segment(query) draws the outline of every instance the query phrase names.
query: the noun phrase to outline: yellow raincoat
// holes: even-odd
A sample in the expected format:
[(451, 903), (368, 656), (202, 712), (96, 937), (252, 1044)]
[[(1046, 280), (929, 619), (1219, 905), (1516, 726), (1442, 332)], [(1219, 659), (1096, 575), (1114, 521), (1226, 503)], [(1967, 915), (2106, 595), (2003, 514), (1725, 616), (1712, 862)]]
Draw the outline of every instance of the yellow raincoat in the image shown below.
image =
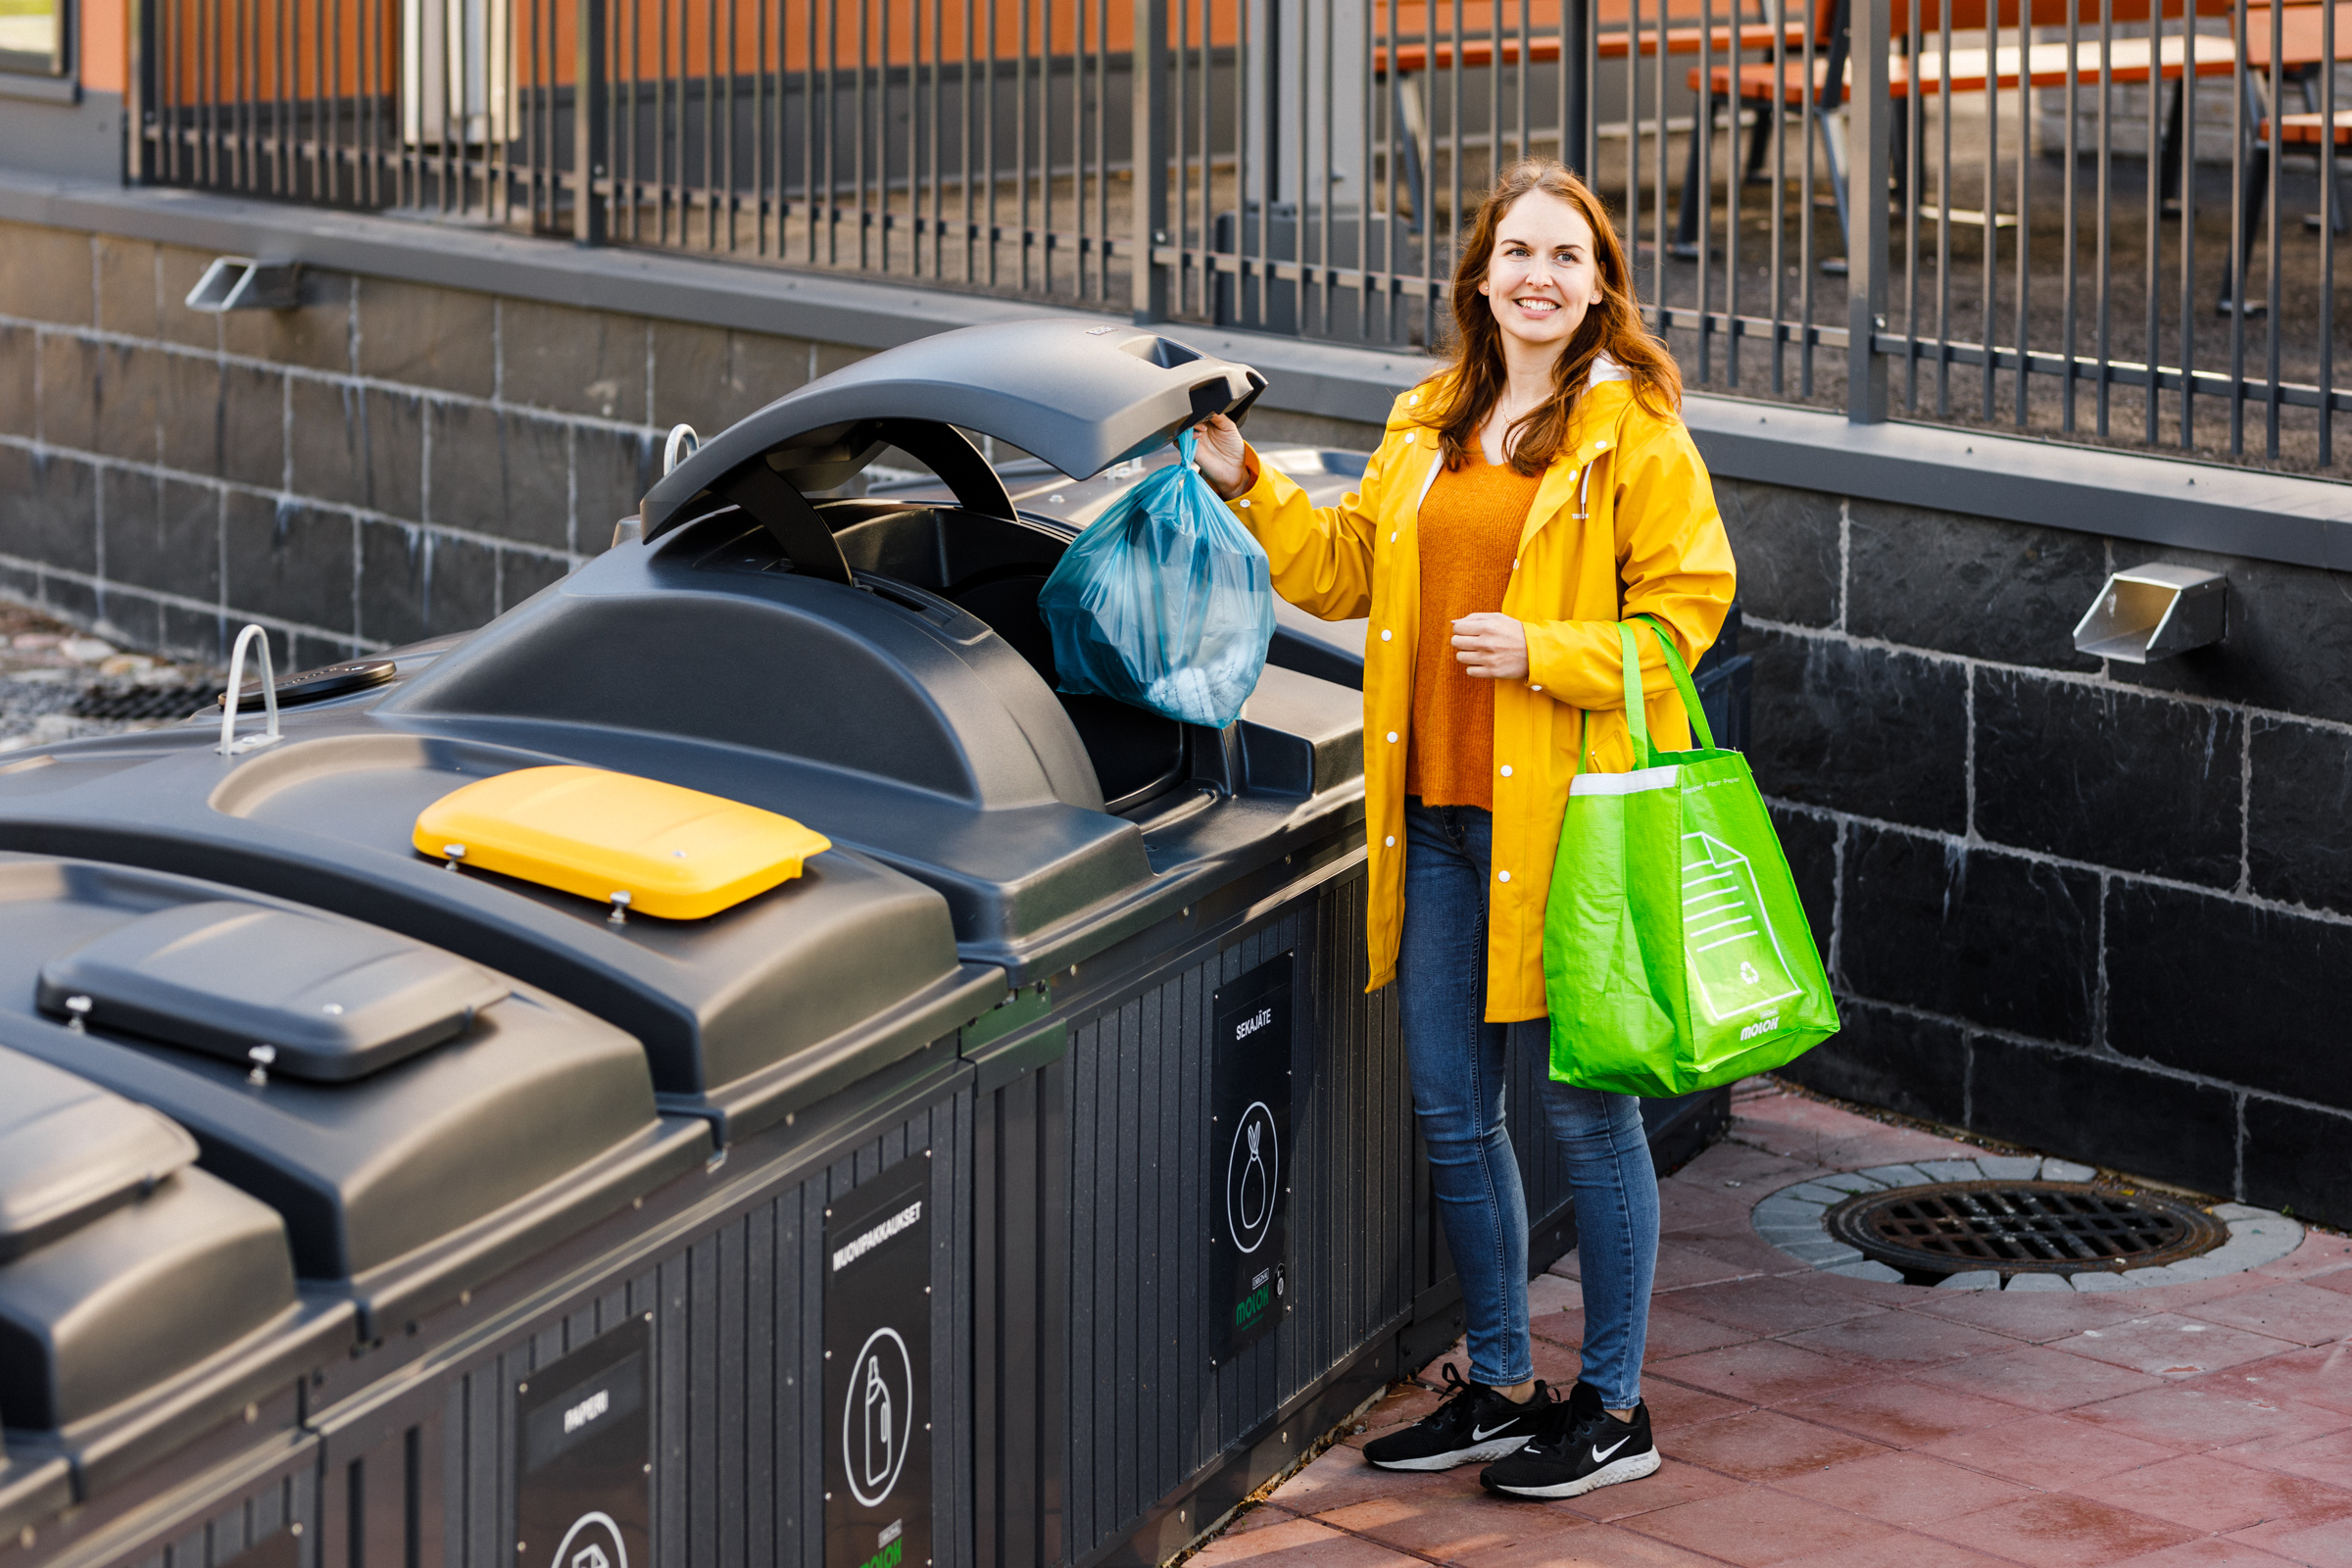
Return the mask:
[[(1494, 716), (1493, 867), (1486, 1019), (1499, 1023), (1546, 1015), (1542, 951), (1546, 897), (1571, 780), (1576, 774), (1580, 715), (1590, 711), (1591, 767), (1623, 772), (1634, 764), (1624, 709), (1619, 620), (1646, 612), (1670, 627), (1682, 656), (1693, 664), (1718, 634), (1735, 592), (1735, 565), (1705, 468), (1682, 421), (1648, 413), (1621, 378), (1592, 385), (1579, 398), (1572, 439), (1543, 476), (1524, 527), (1501, 612), (1525, 624), (1531, 670), (1525, 680), (1496, 682)], [(1370, 891), (1367, 937), (1372, 990), (1395, 979), (1404, 887), (1404, 782), (1420, 603), (1417, 513), (1440, 461), (1438, 431), (1417, 422), (1425, 391), (1400, 394), (1357, 491), (1333, 508), (1313, 508), (1296, 483), (1259, 462), (1254, 485), (1229, 504), (1269, 554), (1274, 588), (1294, 604), (1328, 620), (1368, 616), (1363, 687)], [(1655, 638), (1643, 629), (1640, 641), (1648, 731), (1661, 750), (1688, 747), (1690, 730)]]

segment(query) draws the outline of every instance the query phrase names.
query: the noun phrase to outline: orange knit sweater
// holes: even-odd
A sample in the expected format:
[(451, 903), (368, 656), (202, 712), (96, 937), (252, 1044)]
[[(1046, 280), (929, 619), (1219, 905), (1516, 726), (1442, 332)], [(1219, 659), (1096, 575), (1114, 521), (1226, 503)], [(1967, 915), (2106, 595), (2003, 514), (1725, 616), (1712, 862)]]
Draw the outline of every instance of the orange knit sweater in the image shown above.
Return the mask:
[(1419, 511), (1420, 611), (1405, 790), (1428, 806), (1493, 807), (1494, 681), (1468, 674), (1451, 648), (1452, 622), (1463, 615), (1501, 610), (1521, 531), (1542, 478), (1486, 463), (1475, 450), (1462, 469), (1438, 473)]

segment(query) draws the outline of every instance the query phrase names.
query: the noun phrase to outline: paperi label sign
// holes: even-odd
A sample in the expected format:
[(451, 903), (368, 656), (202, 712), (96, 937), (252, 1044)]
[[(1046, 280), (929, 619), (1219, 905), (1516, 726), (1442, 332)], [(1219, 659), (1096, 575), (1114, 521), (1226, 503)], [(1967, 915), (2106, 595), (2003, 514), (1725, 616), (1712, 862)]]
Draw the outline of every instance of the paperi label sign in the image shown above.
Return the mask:
[(643, 1317), (631, 1317), (571, 1352), (535, 1370), (517, 1384), (515, 1429), (518, 1453), (516, 1568), (649, 1568), (650, 1466), (651, 1456), (648, 1388), (650, 1325)]
[(1218, 1317), (1208, 1341), (1219, 1362), (1271, 1331), (1293, 1306), (1287, 1249), (1293, 1039), (1292, 993), (1294, 955), (1286, 953), (1249, 971), (1214, 994), (1208, 1210), (1211, 1224), (1211, 1304)]
[(827, 1209), (824, 1244), (825, 1447), (825, 1562), (828, 1568), (922, 1568), (931, 1561), (930, 1260), (930, 1155), (926, 1151), (862, 1185)]

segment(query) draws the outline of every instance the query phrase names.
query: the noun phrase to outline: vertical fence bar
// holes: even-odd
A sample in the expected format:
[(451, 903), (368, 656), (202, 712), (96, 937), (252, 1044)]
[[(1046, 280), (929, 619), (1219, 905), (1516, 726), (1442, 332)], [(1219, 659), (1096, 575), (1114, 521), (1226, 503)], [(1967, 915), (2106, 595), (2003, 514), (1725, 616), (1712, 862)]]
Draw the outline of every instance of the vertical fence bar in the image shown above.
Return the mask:
[[(2000, 90), (1997, 67), (2000, 37), (1998, 5), (1986, 8), (1985, 136), (1982, 174), (1981, 207), (1982, 230), (1980, 326), (1983, 352), (1980, 380), (1980, 417), (1989, 424), (1994, 418), (1996, 385), (1998, 223)], [(2018, 34), (2021, 41), (2030, 38), (2030, 8), (2020, 10)]]
[(1592, 12), (1596, 0), (1562, 0), (1560, 121), (1560, 161), (1598, 189), (1598, 181), (1587, 123), (1590, 114), (1592, 81), (1588, 54), (1594, 43)]
[[(2274, 3), (2270, 8), (2270, 69), (2268, 82), (2267, 145), (2269, 200), (2265, 229), (2267, 319), (2266, 326), (2265, 457), (2275, 461), (2280, 456), (2281, 364), (2280, 309), (2282, 304), (2279, 277), (2282, 158), (2283, 79), (2283, 7)], [(2335, 64), (2330, 58), (2324, 68), (2331, 74)], [(2332, 15), (2332, 0), (2321, 9)], [(2330, 124), (2326, 133), (2331, 139), (2333, 131)]]
[(605, 144), (605, 63), (606, 0), (575, 0), (575, 31), (573, 139), (573, 239), (580, 245), (602, 245), (608, 240), (606, 214), (596, 199), (597, 156)]
[(2334, 4), (2326, 5), (2322, 14), (2322, 52), (2325, 62), (2321, 80), (2320, 207), (2319, 330), (2317, 462), (2323, 469), (2332, 466), (2334, 241), (2335, 225), (2340, 216), (2336, 187), (2336, 18)]
[(2017, 116), (2016, 237), (2013, 250), (2014, 270), (2013, 332), (2018, 354), (2014, 393), (2013, 419), (2021, 431), (2028, 423), (2028, 393), (2031, 368), (2030, 269), (2032, 226), (2031, 191), (2033, 164), (2033, 27), (2030, 7), (2021, 8), (2018, 37), (2019, 81), (2016, 96)]
[(2079, 267), (2078, 138), (2080, 100), (2080, 5), (2069, 5), (2066, 21), (2066, 43), (2069, 65), (2063, 95), (2066, 123), (2062, 140), (2064, 163), (2062, 173), (2062, 237), (2060, 432), (2072, 434), (2076, 428)]
[(1134, 259), (1131, 269), (1131, 310), (1134, 322), (1148, 324), (1167, 319), (1172, 313), (1169, 268), (1159, 260), (1159, 248), (1168, 242), (1168, 190), (1164, 172), (1171, 144), (1171, 105), (1167, 82), (1169, 0), (1132, 0), (1134, 28), (1131, 84), (1133, 189), (1132, 213)]
[[(2162, 67), (2163, 0), (2151, 0), (2147, 22), (2150, 57), (2145, 126), (2143, 243), (2143, 361), (2148, 369), (2143, 388), (2143, 443), (2153, 446), (2157, 441), (2160, 395), (2160, 318), (2161, 229), (2163, 215), (2160, 105), (2163, 94)], [(2182, 0), (2184, 22), (2193, 22), (2193, 0)]]
[(154, 84), (149, 76), (155, 53), (153, 7), (144, 0), (126, 0), (125, 158), (125, 172), (129, 183), (144, 183), (155, 177), (156, 121)]
[(2195, 378), (2195, 305), (2196, 138), (2197, 32), (2195, 0), (2183, 0), (2183, 73), (2179, 91), (2180, 157), (2181, 170), (2179, 198), (2180, 264), (2180, 439), (2183, 450), (2193, 449)]
[[(1319, 197), (1318, 262), (1321, 267), (1320, 318), (1323, 334), (1334, 332), (1335, 282), (1334, 278), (1333, 213), (1337, 177), (1336, 67), (1337, 41), (1335, 32), (1337, 18), (1333, 0), (1324, 0), (1319, 12), (1321, 50), (1309, 50), (1308, 60), (1321, 60), (1322, 152)], [(1368, 258), (1360, 244), (1355, 252), (1359, 273)]]
[[(1786, 319), (1787, 291), (1784, 279), (1787, 271), (1786, 171), (1788, 52), (1785, 5), (1769, 8), (1776, 28), (1768, 51), (1773, 82), (1770, 115), (1769, 236), (1768, 249), (1771, 260), (1769, 301), (1771, 327), (1770, 385), (1775, 396), (1786, 393)], [(1763, 135), (1766, 126), (1760, 122), (1752, 134)]]
[[(1692, 185), (1684, 195), (1684, 211), (1695, 213), (1695, 326), (1697, 335), (1696, 381), (1702, 385), (1711, 379), (1712, 318), (1711, 313), (1712, 246), (1713, 137), (1715, 106), (1713, 87), (1713, 0), (1700, 0), (1698, 43), (1698, 88), (1693, 109), (1691, 153), (1686, 172)], [(1659, 56), (1666, 58), (1663, 37)]]
[(2099, 120), (2097, 161), (2095, 307), (2097, 316), (2096, 336), (2095, 431), (2104, 438), (2109, 432), (2113, 379), (2111, 272), (2113, 264), (2111, 227), (2113, 142), (2112, 50), (2113, 44), (2112, 0), (2101, 0), (2099, 41)]
[[(1193, 302), (1200, 266), (1193, 225), (1194, 145), (1197, 133), (1196, 68), (1192, 47), (1192, 0), (1176, 0), (1168, 23), (1165, 73), (1155, 88), (1165, 104), (1165, 141), (1157, 179), (1161, 188), (1161, 244), (1168, 256), (1162, 285), (1170, 314), (1206, 315), (1206, 294), (1198, 305)], [(1152, 259), (1143, 256), (1136, 265), (1141, 268)], [(1131, 270), (1130, 293), (1135, 289), (1135, 273)], [(1141, 144), (1136, 145), (1140, 178)]]
[(1950, 0), (1938, 4), (1938, 71), (1943, 74), (1945, 89), (1937, 94), (1937, 118), (1939, 132), (1937, 206), (1936, 410), (1937, 417), (1950, 417), (1951, 322), (1952, 311), (1951, 231), (1955, 196), (1952, 186), (1952, 95), (1948, 89), (1949, 65), (1952, 53), (1952, 24)]
[[(1667, 113), (1668, 93), (1668, 36), (1671, 26), (1670, 0), (1658, 0), (1652, 68), (1655, 117), (1653, 223), (1655, 229), (1652, 297), (1662, 339), (1664, 335), (1664, 313), (1667, 302), (1666, 270), (1669, 249), (1666, 211), (1669, 186), (1669, 161)], [(1633, 0), (1628, 10), (1638, 10), (1639, 0)], [(1639, 59), (1638, 46), (1631, 58)]]
[(2234, 53), (2232, 75), (2232, 177), (2230, 250), (2221, 304), (2230, 320), (2230, 418), (2229, 451), (2233, 457), (2242, 455), (2245, 393), (2243, 338), (2246, 250), (2250, 241), (2244, 210), (2249, 144), (2256, 127), (2247, 113), (2253, 88), (2242, 44), (2247, 35), (2247, 0), (2233, 0), (2233, 35), (2242, 45)]
[[(1875, 336), (1884, 319), (1886, 290), (1889, 85), (1888, 49), (1891, 21), (1889, 0), (1853, 0), (1853, 43), (1846, 160), (1849, 183), (1847, 415), (1850, 423), (1879, 423), (1887, 418), (1887, 379), (1885, 359), (1876, 352)], [(1991, 249), (1990, 192), (1987, 188), (1987, 251)]]
[[(1113, 251), (1109, 195), (1111, 179), (1108, 140), (1110, 124), (1109, 102), (1110, 21), (1112, 0), (1095, 0), (1097, 21), (1095, 70), (1095, 271), (1094, 296), (1106, 306), (1111, 300)], [(1131, 51), (1130, 67), (1131, 92), (1134, 62)], [(1148, 258), (1137, 258), (1136, 265), (1143, 265)], [(1131, 197), (1135, 175), (1131, 175)]]
[(1904, 360), (1904, 409), (1916, 416), (1919, 401), (1920, 324), (1919, 228), (1922, 187), (1923, 100), (1921, 90), (1922, 21), (1918, 4), (1905, 4), (1905, 57), (1911, 80), (1899, 112), (1904, 129), (1900, 182), (1903, 193)]
[[(1814, 291), (1816, 271), (1814, 254), (1815, 140), (1821, 118), (1817, 110), (1826, 97), (1829, 87), (1814, 87), (1816, 65), (1816, 29), (1809, 24), (1804, 32), (1802, 50), (1801, 145), (1798, 236), (1799, 266), (1799, 397), (1810, 398), (1814, 390)], [(1850, 35), (1850, 7), (1845, 21)]]
[(944, 187), (944, 81), (946, 43), (944, 0), (932, 0), (931, 24), (930, 119), (929, 123), (928, 160), (930, 166), (932, 274), (935, 281), (945, 277), (945, 246), (946, 232)]

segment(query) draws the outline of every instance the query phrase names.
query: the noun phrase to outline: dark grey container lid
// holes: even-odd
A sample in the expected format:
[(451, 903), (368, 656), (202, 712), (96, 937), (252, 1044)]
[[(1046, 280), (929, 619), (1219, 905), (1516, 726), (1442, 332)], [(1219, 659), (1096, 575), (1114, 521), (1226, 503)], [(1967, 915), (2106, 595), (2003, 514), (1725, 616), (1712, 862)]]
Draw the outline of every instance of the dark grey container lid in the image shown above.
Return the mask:
[(141, 1196), (197, 1158), (195, 1140), (167, 1118), (63, 1071), (18, 1054), (0, 1051), (0, 1263), (14, 1259)]
[(472, 963), (379, 929), (244, 902), (205, 901), (157, 910), (107, 932), (42, 966), (37, 997), (39, 1007), (59, 1017), (80, 1012), (84, 1021), (317, 1081), (343, 1081), (378, 1070), (463, 1034), (478, 1011), (505, 997), (509, 987)]
[[(805, 491), (833, 488), (850, 478), (881, 450), (886, 435), (858, 428), (866, 421), (894, 421), (971, 430), (1007, 442), (1078, 479), (1155, 448), (1180, 429), (1217, 412), (1242, 416), (1266, 382), (1250, 367), (1204, 355), (1150, 328), (1062, 317), (996, 323), (941, 333), (858, 361), (760, 409), (712, 438), (647, 493), (641, 511), (645, 538), (655, 538), (698, 497), (760, 459)], [(984, 501), (950, 473), (967, 507)]]
[(271, 1071), (256, 1084), (241, 1063), (114, 1031), (95, 1010), (85, 1032), (75, 1033), (34, 1010), (35, 978), (51, 952), (80, 949), (170, 909), (236, 905), (339, 925), (354, 923), (196, 880), (116, 866), (0, 856), (0, 1043), (166, 1114), (197, 1139), (200, 1165), (283, 1215), (283, 1240), (302, 1278), (345, 1287), (368, 1327), (429, 1309), (575, 1233), (703, 1161), (711, 1144), (705, 1122), (659, 1115), (645, 1054), (628, 1034), (542, 993), (499, 979), (503, 1000), (459, 1036), (357, 1080), (316, 1081)]
[[(0, 1050), (0, 1103), (35, 1103), (66, 1110), (85, 1104), (81, 1125), (96, 1132), (113, 1120), (117, 1147), (93, 1152), (115, 1168), (116, 1201), (69, 1226), (52, 1226), (46, 1241), (0, 1264), (0, 1421), (15, 1429), (57, 1430), (88, 1419), (204, 1360), (295, 1307), (296, 1294), (284, 1224), (272, 1209), (198, 1169), (185, 1169), (186, 1140), (171, 1124), (101, 1089), (14, 1051)], [(120, 1184), (133, 1168), (155, 1165), (167, 1143), (172, 1150), (153, 1183)], [(145, 1145), (145, 1157), (124, 1158), (122, 1144)], [(171, 1139), (157, 1139), (149, 1124), (159, 1123)], [(17, 1152), (9, 1146), (0, 1158), (13, 1165)], [(23, 1135), (11, 1128), (8, 1146)]]

